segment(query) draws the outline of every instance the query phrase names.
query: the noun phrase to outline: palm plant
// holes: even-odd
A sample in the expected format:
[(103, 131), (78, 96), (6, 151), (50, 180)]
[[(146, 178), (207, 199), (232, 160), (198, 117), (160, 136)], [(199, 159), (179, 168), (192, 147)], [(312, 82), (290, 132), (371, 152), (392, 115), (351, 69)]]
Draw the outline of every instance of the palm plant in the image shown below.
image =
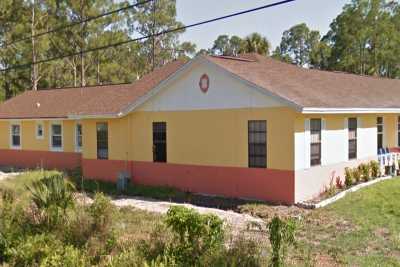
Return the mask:
[(244, 40), (242, 49), (244, 53), (257, 53), (261, 55), (269, 55), (270, 45), (268, 40), (264, 37), (257, 33), (252, 33), (251, 35), (247, 36)]
[(27, 187), (32, 196), (32, 200), (38, 209), (42, 212), (48, 223), (56, 223), (60, 217), (65, 215), (68, 207), (72, 207), (74, 204), (74, 193), (75, 189), (74, 185), (70, 182), (64, 179), (63, 175), (59, 174), (56, 174), (48, 177), (44, 177), (41, 179), (32, 183), (33, 184)]

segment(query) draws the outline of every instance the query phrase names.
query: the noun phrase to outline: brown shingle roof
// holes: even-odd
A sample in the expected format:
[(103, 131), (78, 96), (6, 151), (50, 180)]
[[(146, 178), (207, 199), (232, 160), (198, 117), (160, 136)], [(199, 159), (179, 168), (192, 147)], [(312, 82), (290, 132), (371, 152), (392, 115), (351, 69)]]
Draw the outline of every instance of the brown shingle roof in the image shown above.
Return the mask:
[[(239, 58), (206, 56), (208, 60), (245, 80), (274, 94), (302, 108), (400, 108), (400, 80), (371, 77), (349, 74), (306, 69), (254, 54), (247, 54)], [(114, 116), (123, 111), (133, 103), (176, 72), (186, 63), (179, 60), (170, 63), (145, 76), (132, 84), (87, 87), (81, 88), (59, 89), (35, 91), (28, 91), (7, 101), (0, 105), (0, 119), (45, 118), (65, 118), (72, 115), (99, 116), (107, 115)]]
[(166, 65), (145, 76), (141, 79), (131, 84), (96, 86), (79, 88), (59, 89), (32, 91), (28, 91), (7, 101), (0, 105), (0, 119), (13, 119), (46, 118), (65, 118), (69, 115), (115, 115), (135, 101), (177, 71), (185, 62), (181, 60), (177, 60)]
[(324, 108), (400, 108), (400, 80), (363, 76), (350, 74), (306, 69), (265, 57), (253, 54), (241, 56), (248, 61), (236, 60), (234, 58), (216, 57), (206, 57), (211, 61), (242, 78), (279, 96), (301, 107)]

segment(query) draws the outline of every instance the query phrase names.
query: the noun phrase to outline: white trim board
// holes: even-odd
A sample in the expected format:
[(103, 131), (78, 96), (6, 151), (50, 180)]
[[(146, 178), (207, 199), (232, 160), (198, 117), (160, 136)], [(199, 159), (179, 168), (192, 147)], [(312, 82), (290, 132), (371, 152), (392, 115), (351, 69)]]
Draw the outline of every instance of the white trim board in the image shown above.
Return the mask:
[(306, 107), (302, 108), (301, 113), (306, 114), (361, 114), (359, 113), (366, 114), (372, 114), (393, 113), (400, 113), (400, 108), (319, 108)]

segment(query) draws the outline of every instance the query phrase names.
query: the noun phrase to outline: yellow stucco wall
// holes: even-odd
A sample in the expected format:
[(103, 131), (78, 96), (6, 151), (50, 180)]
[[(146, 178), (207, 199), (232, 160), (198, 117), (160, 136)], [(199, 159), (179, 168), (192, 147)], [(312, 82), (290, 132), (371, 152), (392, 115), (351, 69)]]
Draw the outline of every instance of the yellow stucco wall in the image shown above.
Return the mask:
[(120, 119), (97, 120), (91, 119), (82, 121), (83, 131), (83, 158), (90, 159), (97, 159), (97, 148), (96, 125), (98, 123), (102, 123), (104, 122), (108, 124), (109, 160), (127, 160), (132, 153), (132, 149), (130, 145), (129, 146), (129, 141), (131, 134), (129, 130), (129, 117), (125, 117)]
[[(21, 121), (12, 121), (21, 124), (21, 142), (23, 150), (42, 151), (50, 151), (50, 139), (49, 134), (51, 121), (46, 120), (42, 121), (28, 120)], [(69, 120), (64, 120), (62, 121), (53, 121), (56, 122), (62, 123), (63, 135), (63, 152), (75, 152), (75, 121)], [(11, 121), (0, 121), (0, 149), (10, 149), (10, 127)], [(36, 138), (36, 125), (38, 121), (43, 124), (44, 133), (44, 137), (41, 139)]]
[[(171, 112), (134, 112), (125, 117), (119, 119), (97, 120), (93, 119), (81, 121), (83, 128), (83, 158), (96, 159), (97, 155), (96, 142), (96, 122), (107, 122), (109, 127), (109, 159), (118, 160), (152, 161), (152, 121), (167, 121), (167, 158), (169, 163), (220, 166), (227, 166), (248, 167), (248, 120), (267, 120), (267, 168), (290, 170), (294, 170), (294, 133), (304, 131), (304, 118), (325, 118), (327, 130), (343, 129), (345, 117), (362, 117), (362, 127), (376, 127), (376, 116), (383, 116), (385, 125), (384, 145), (390, 147), (397, 146), (397, 114), (367, 114), (311, 115), (304, 115), (295, 112), (289, 108), (278, 107), (273, 108), (218, 110), (185, 111)], [(36, 139), (36, 121), (21, 121), (22, 129), (22, 150), (49, 151), (49, 131), (51, 121), (44, 120), (44, 139)], [(75, 127), (76, 121), (63, 120), (63, 144), (65, 152), (75, 152)], [(0, 121), (0, 149), (10, 149), (9, 121)]]
[(268, 168), (287, 170), (293, 170), (293, 134), (294, 112), (287, 108), (270, 108), (266, 109), (246, 109), (167, 112), (135, 112), (121, 119), (103, 120), (83, 120), (83, 157), (89, 159), (96, 159), (96, 122), (108, 122), (109, 132), (109, 159), (116, 160), (152, 161), (152, 122), (161, 121), (167, 122), (167, 159), (168, 163), (220, 166), (227, 166), (248, 167), (248, 120), (267, 120), (267, 145), (268, 155), (267, 164)]
[(248, 167), (248, 120), (267, 120), (267, 167), (276, 169), (293, 170), (293, 134), (294, 112), (287, 108), (269, 108), (267, 109), (251, 109), (217, 110), (181, 112), (139, 112), (131, 114), (133, 135), (133, 152), (132, 159), (140, 161), (152, 161), (152, 121), (167, 121), (167, 158), (170, 163), (244, 167)]
[(397, 119), (398, 115), (396, 114), (382, 114), (377, 116), (382, 116), (384, 119), (384, 147), (396, 147), (398, 146), (397, 137)]

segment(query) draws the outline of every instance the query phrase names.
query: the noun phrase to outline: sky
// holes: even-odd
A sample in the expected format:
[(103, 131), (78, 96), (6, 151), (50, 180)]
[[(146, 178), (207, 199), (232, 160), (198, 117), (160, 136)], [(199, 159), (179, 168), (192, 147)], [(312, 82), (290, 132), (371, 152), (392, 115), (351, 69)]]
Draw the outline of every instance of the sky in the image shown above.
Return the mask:
[[(292, 26), (304, 22), (313, 30), (319, 30), (323, 36), (329, 30), (329, 26), (333, 19), (341, 12), (344, 5), (350, 2), (350, 0), (298, 0), (290, 3), (255, 12), (189, 29), (180, 37), (181, 41), (189, 41), (196, 44), (198, 50), (210, 48), (217, 37), (222, 34), (235, 35), (243, 37), (253, 32), (258, 32), (267, 37), (272, 45), (272, 51), (280, 42), (283, 32)], [(204, 20), (229, 14), (279, 1), (280, 0), (177, 0), (177, 19), (186, 25)]]

